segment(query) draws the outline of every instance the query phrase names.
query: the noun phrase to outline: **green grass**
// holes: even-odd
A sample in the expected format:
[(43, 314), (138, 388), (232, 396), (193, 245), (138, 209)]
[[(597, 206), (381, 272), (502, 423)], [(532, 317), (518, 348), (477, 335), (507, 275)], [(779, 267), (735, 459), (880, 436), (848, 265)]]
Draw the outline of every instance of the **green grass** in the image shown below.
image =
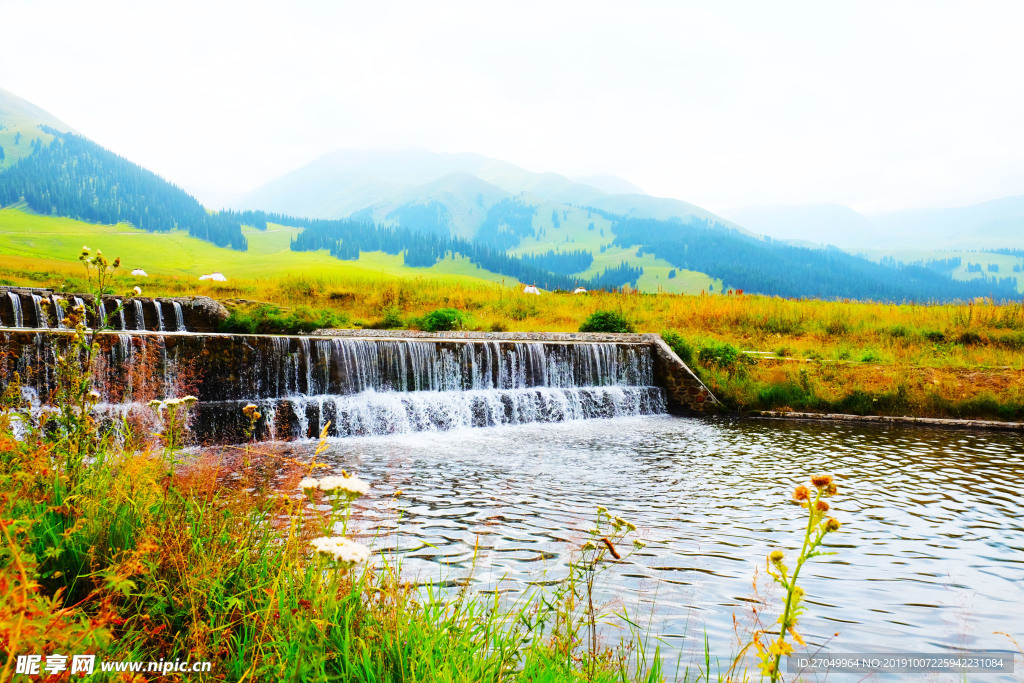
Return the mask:
[[(610, 221), (585, 209), (569, 208), (554, 203), (543, 203), (538, 206), (533, 225), (538, 234), (543, 230), (543, 237), (528, 237), (509, 252), (514, 255), (542, 253), (552, 249), (590, 251), (595, 259), (590, 268), (580, 274), (581, 279), (600, 274), (606, 267), (615, 267), (624, 261), (630, 265), (644, 268), (644, 273), (637, 281), (637, 288), (645, 292), (665, 292), (679, 294), (696, 294), (714, 287), (714, 291), (721, 291), (722, 281), (698, 272), (675, 268), (669, 262), (651, 255), (636, 256), (636, 248), (625, 248), (612, 245), (613, 234)], [(551, 214), (554, 209), (558, 211), (559, 227), (554, 227)], [(677, 272), (677, 277), (671, 279), (667, 276), (674, 268)], [(589, 223), (594, 223), (594, 230), (589, 229)]]
[(181, 277), (196, 276), (217, 270), (229, 278), (268, 279), (296, 276), (325, 278), (358, 275), (387, 278), (428, 276), (467, 284), (479, 280), (517, 284), (515, 279), (483, 270), (463, 257), (447, 258), (429, 268), (405, 267), (402, 255), (390, 255), (379, 252), (363, 253), (358, 261), (344, 261), (334, 258), (327, 252), (292, 252), (289, 247), (291, 238), (299, 232), (299, 228), (271, 225), (267, 231), (242, 228), (249, 242), (249, 251), (241, 252), (219, 247), (191, 237), (185, 231), (177, 230), (166, 233), (149, 233), (125, 224), (111, 225), (95, 224), (68, 218), (33, 215), (22, 208), (0, 209), (0, 255), (74, 263), (82, 245), (121, 257), (123, 273), (140, 267), (152, 275), (161, 274)]
[[(1014, 265), (1024, 267), (1024, 258), (1005, 254), (980, 251), (911, 249), (875, 249), (856, 252), (870, 259), (879, 261), (887, 255), (899, 261), (907, 263), (918, 261), (943, 260), (957, 257), (961, 257), (961, 265), (951, 272), (954, 279), (964, 281), (980, 279), (984, 277), (1004, 278), (1011, 277), (1016, 280), (1018, 291), (1024, 293), (1024, 272), (1013, 272)], [(967, 271), (968, 264), (979, 264), (983, 267), (981, 273)], [(992, 273), (987, 270), (988, 264), (997, 264), (1000, 272)]]

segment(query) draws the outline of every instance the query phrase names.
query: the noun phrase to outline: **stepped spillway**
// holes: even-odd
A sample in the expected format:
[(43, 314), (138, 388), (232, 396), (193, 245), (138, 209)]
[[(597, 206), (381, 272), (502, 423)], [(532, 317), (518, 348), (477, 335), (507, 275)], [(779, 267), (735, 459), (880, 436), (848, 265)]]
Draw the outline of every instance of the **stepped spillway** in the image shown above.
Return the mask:
[[(527, 340), (492, 338), (443, 338), (426, 335), (404, 338), (328, 336), (320, 337), (120, 332), (97, 334), (102, 353), (97, 370), (102, 409), (110, 418), (145, 409), (147, 401), (191, 393), (199, 398), (192, 422), (193, 436), (199, 442), (222, 443), (243, 441), (247, 424), (241, 407), (254, 402), (262, 414), (254, 435), (258, 439), (314, 438), (325, 429), (330, 436), (370, 435), (661, 413), (677, 402), (663, 378), (664, 352), (646, 335), (631, 335), (621, 341), (587, 341), (559, 339)], [(0, 382), (18, 372), (25, 386), (44, 402), (54, 387), (53, 361), (70, 339), (67, 331), (4, 330), (0, 339), (7, 353), (0, 369)]]

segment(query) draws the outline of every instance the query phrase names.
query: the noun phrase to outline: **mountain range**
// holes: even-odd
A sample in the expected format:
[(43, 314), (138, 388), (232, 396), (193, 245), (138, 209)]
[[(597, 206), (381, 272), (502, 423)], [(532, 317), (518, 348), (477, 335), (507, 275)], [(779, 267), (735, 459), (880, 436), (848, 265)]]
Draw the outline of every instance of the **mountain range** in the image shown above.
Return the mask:
[[(289, 226), (300, 231), (291, 241), (292, 252), (313, 251), (356, 262), (373, 253), (401, 256), (409, 268), (429, 268), (445, 259), (464, 258), (493, 279), (509, 277), (551, 288), (615, 288), (628, 285), (645, 291), (689, 292), (730, 288), (780, 296), (901, 300), (961, 299), (985, 295), (1016, 298), (1017, 276), (1004, 271), (970, 269), (971, 282), (958, 281), (945, 261), (915, 265), (873, 261), (821, 244), (827, 235), (883, 235), (894, 227), (841, 207), (810, 207), (748, 214), (745, 224), (769, 225), (762, 235), (698, 206), (677, 199), (653, 197), (619, 177), (572, 178), (554, 173), (535, 173), (506, 162), (471, 153), (449, 154), (424, 151), (341, 151), (330, 153), (254, 191), (233, 210), (212, 212), (175, 185), (88, 140), (46, 112), (5, 91), (0, 91), (0, 205), (26, 208), (39, 214), (61, 216), (108, 224), (126, 223), (153, 233), (182, 230), (199, 239), (242, 252), (248, 249), (243, 227)], [(949, 236), (965, 224), (989, 226), (995, 242), (1012, 232), (1018, 205), (1012, 199), (983, 208), (968, 207), (958, 215), (912, 211), (894, 219)], [(781, 228), (796, 232), (792, 239), (811, 238), (814, 246), (770, 237)]]
[(906, 210), (884, 213), (862, 214), (847, 206), (836, 204), (801, 206), (773, 206), (751, 207), (725, 212), (726, 216), (754, 231), (776, 238), (836, 245), (847, 250), (925, 248), (935, 250), (979, 250), (1024, 247), (1024, 194), (966, 206)]

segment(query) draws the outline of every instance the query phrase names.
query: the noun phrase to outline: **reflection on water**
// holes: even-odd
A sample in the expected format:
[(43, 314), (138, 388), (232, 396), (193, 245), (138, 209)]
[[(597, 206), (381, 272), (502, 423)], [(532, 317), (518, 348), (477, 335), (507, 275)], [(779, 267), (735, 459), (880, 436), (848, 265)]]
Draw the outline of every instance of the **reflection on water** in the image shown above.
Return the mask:
[[(706, 632), (713, 651), (725, 655), (734, 648), (733, 615), (745, 624), (750, 614), (753, 575), (769, 551), (780, 546), (793, 557), (801, 538), (804, 510), (786, 502), (793, 487), (815, 472), (834, 473), (841, 491), (831, 503), (844, 528), (828, 538), (836, 555), (810, 561), (801, 580), (808, 594), (808, 611), (802, 621), (804, 635), (836, 652), (935, 652), (941, 648), (1007, 648), (1009, 642), (992, 631), (1024, 632), (1024, 495), (1020, 490), (1024, 469), (1020, 434), (841, 424), (711, 421), (660, 416), (336, 440), (326, 455), (332, 465), (354, 471), (374, 485), (360, 515), (366, 530), (378, 532), (377, 549), (398, 548), (406, 571), (425, 579), (456, 581), (467, 577), (482, 589), (517, 589), (532, 581), (552, 581), (564, 575), (564, 563), (600, 504), (636, 523), (649, 544), (622, 566), (605, 594), (648, 616), (673, 649), (696, 651)], [(405, 492), (397, 506), (391, 495), (398, 488)]]

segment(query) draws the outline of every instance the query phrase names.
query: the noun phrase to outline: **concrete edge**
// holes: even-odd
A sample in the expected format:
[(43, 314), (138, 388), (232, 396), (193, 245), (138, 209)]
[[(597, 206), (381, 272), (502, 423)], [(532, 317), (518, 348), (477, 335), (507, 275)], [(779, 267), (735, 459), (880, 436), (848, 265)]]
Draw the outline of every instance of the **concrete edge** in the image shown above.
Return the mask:
[(835, 422), (866, 422), (888, 424), (898, 423), (966, 429), (993, 429), (1019, 431), (1024, 431), (1024, 422), (1005, 422), (990, 420), (979, 420), (944, 418), (933, 418), (906, 416), (887, 416), (779, 411), (757, 411), (743, 415), (743, 417), (758, 419), (799, 420), (826, 421)]

